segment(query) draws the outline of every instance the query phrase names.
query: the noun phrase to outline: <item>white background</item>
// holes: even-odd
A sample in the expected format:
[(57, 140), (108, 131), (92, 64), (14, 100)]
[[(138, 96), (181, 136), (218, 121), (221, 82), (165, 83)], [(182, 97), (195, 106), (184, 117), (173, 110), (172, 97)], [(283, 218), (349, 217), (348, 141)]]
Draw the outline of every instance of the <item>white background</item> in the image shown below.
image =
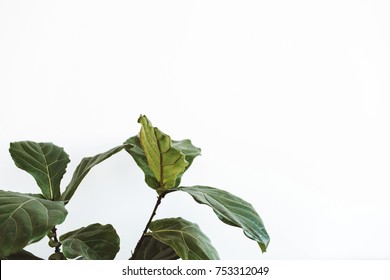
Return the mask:
[[(233, 260), (203, 261), (183, 261), (179, 262), (165, 261), (144, 261), (130, 262), (126, 260), (118, 261), (79, 261), (51, 262), (49, 266), (46, 262), (22, 261), (2, 261), (1, 279), (27, 279), (34, 275), (43, 279), (50, 279), (54, 274), (57, 280), (66, 280), (74, 278), (86, 278), (95, 277), (99, 279), (140, 279), (144, 280), (167, 279), (215, 279), (222, 278), (228, 280), (251, 279), (282, 280), (286, 279), (297, 280), (311, 280), (345, 279), (364, 280), (368, 279), (383, 280), (388, 280), (390, 276), (389, 266), (390, 260), (296, 260), (292, 261), (284, 260)], [(255, 276), (241, 275), (234, 275), (237, 267), (246, 273), (248, 268), (268, 267), (268, 273), (259, 274)], [(177, 275), (179, 270), (184, 275)], [(202, 273), (205, 269), (206, 275)]]
[[(138, 115), (145, 114), (158, 127), (176, 140), (189, 138), (203, 151), (183, 178), (182, 185), (207, 185), (227, 190), (251, 202), (263, 219), (271, 238), (267, 254), (262, 254), (256, 243), (246, 238), (240, 230), (221, 223), (209, 208), (197, 204), (186, 194), (174, 193), (166, 196), (156, 218), (181, 216), (198, 224), (209, 237), (223, 259), (385, 259), (390, 257), (390, 132), (390, 32), (389, 5), (387, 1), (52, 1), (0, 1), (0, 189), (24, 192), (39, 192), (31, 176), (15, 167), (8, 153), (9, 142), (25, 140), (54, 143), (65, 148), (71, 159), (62, 184), (64, 189), (80, 160), (114, 147), (139, 132)], [(59, 234), (96, 222), (113, 224), (121, 237), (121, 249), (117, 259), (127, 259), (138, 240), (155, 202), (155, 193), (144, 184), (143, 175), (130, 156), (122, 152), (93, 169), (83, 182), (68, 207), (68, 219), (58, 227)], [(27, 248), (43, 258), (51, 254), (45, 240)]]

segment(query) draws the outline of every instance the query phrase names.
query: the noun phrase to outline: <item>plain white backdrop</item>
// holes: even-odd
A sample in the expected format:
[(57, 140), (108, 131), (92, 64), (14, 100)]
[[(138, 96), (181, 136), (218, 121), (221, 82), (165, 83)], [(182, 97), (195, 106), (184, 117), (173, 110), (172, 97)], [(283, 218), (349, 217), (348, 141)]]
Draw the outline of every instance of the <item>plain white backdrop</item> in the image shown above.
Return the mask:
[[(139, 132), (138, 115), (145, 114), (158, 127), (176, 140), (188, 138), (202, 150), (202, 156), (197, 158), (182, 180), (183, 185), (207, 185), (227, 190), (251, 202), (263, 219), (271, 238), (267, 254), (262, 254), (255, 242), (246, 238), (240, 230), (221, 223), (208, 207), (197, 204), (187, 195), (178, 193), (167, 196), (158, 212), (157, 218), (181, 216), (199, 224), (224, 259), (390, 259), (390, 22), (388, 1), (52, 1), (0, 1), (0, 189), (24, 192), (39, 192), (32, 177), (15, 167), (8, 152), (9, 142), (27, 140), (54, 143), (65, 148), (71, 159), (62, 187), (70, 181), (71, 174), (81, 159), (108, 150)], [(96, 222), (113, 224), (121, 238), (121, 249), (117, 259), (127, 259), (139, 238), (154, 205), (156, 194), (143, 183), (143, 175), (130, 156), (123, 152), (92, 169), (68, 206), (68, 219), (58, 227), (59, 234)], [(31, 246), (29, 250), (44, 258), (51, 254), (45, 240)]]

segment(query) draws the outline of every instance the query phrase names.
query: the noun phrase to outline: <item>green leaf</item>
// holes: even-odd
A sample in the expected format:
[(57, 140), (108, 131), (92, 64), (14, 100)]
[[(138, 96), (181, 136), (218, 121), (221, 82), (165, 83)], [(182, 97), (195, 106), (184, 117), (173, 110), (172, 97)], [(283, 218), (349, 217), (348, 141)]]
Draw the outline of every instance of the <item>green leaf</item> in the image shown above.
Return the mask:
[[(145, 182), (152, 188), (156, 190), (160, 188), (160, 184), (158, 180), (152, 170), (149, 166), (148, 160), (141, 144), (140, 138), (139, 136), (135, 136), (128, 139), (125, 143), (132, 145), (125, 149), (133, 158), (136, 162), (138, 166), (142, 169), (145, 175)], [(177, 141), (172, 140), (171, 142), (173, 148), (181, 152), (185, 157), (185, 161), (188, 163), (185, 167), (181, 172), (177, 173), (176, 181), (174, 187), (178, 187), (180, 183), (183, 173), (189, 168), (193, 161), (195, 157), (199, 156), (201, 152), (200, 148), (195, 147), (190, 140), (186, 139), (185, 140)]]
[(193, 161), (197, 156), (201, 155), (201, 149), (197, 147), (195, 147), (189, 139), (184, 139), (186, 140), (176, 141), (172, 141), (174, 147), (179, 150), (185, 155), (185, 159), (188, 163), (188, 164), (185, 169), (184, 172), (180, 173), (176, 181), (176, 183), (175, 187), (178, 187), (180, 184), (182, 176), (186, 170), (190, 167)]
[(159, 187), (159, 183), (158, 181), (149, 167), (146, 156), (141, 146), (140, 139), (138, 136), (135, 136), (130, 138), (124, 143), (129, 144), (133, 145), (131, 146), (126, 148), (126, 150), (133, 158), (139, 167), (141, 168), (145, 175), (145, 181), (150, 188), (157, 190)]
[(48, 259), (49, 260), (67, 260), (67, 259), (62, 252), (56, 252), (52, 254), (51, 254)]
[(60, 241), (62, 244), (63, 253), (66, 258), (75, 259), (74, 258), (92, 260), (113, 260), (119, 250), (120, 239), (112, 225), (102, 225), (97, 223), (66, 233), (60, 237)]
[(139, 249), (133, 255), (131, 259), (134, 260), (175, 260), (179, 258), (175, 251), (169, 246), (163, 243), (148, 235), (143, 239), (143, 240)]
[(198, 225), (190, 222), (182, 218), (168, 218), (151, 222), (149, 229), (152, 230), (146, 234), (149, 235), (163, 243), (173, 248), (179, 257), (184, 260), (208, 260), (219, 259), (217, 251), (211, 244), (209, 239), (200, 229)]
[(66, 171), (67, 164), (70, 162), (68, 154), (64, 150), (64, 149), (51, 143), (38, 143), (30, 141), (22, 141), (20, 142), (15, 142), (10, 144), (10, 153), (17, 167), (27, 172), (33, 176), (45, 197), (50, 200), (58, 200), (60, 197), (60, 182)]
[(67, 203), (72, 197), (83, 179), (94, 166), (100, 163), (120, 151), (125, 147), (130, 147), (126, 143), (125, 145), (121, 145), (109, 150), (109, 151), (96, 155), (97, 156), (83, 158), (80, 163), (77, 167), (68, 186), (61, 196), (61, 200), (65, 201)]
[(258, 244), (263, 252), (265, 252), (270, 240), (265, 228), (262, 220), (252, 205), (240, 198), (228, 192), (215, 188), (203, 186), (195, 186), (191, 187), (180, 187), (177, 189), (188, 193), (199, 203), (208, 205), (212, 208), (220, 220), (229, 225), (242, 228), (246, 236), (258, 242)]
[(185, 156), (182, 152), (174, 147), (170, 137), (162, 132), (157, 128), (152, 126), (149, 120), (144, 116), (140, 116), (138, 122), (142, 125), (140, 133), (140, 142), (148, 163), (149, 167), (159, 184), (157, 191), (160, 194), (175, 187), (177, 178), (180, 174), (184, 172), (189, 163), (186, 161)]
[(25, 250), (21, 250), (21, 251), (15, 253), (3, 258), (0, 258), (0, 259), (9, 260), (42, 260), (42, 258), (40, 258), (29, 252)]
[(62, 223), (67, 215), (67, 211), (64, 207), (64, 203), (60, 201), (52, 201), (40, 198), (36, 196), (0, 190), (0, 257), (5, 257), (18, 252), (23, 249), (26, 245), (36, 242), (46, 236), (54, 226)]

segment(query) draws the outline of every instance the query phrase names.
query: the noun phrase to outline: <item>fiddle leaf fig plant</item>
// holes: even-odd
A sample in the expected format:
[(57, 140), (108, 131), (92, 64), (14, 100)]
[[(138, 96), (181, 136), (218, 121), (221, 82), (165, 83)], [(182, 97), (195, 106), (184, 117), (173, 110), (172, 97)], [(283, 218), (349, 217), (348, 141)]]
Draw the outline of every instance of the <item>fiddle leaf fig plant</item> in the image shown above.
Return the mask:
[(140, 133), (126, 140), (123, 144), (95, 156), (83, 158), (76, 168), (68, 185), (61, 192), (61, 182), (70, 160), (64, 149), (51, 143), (40, 143), (29, 141), (11, 142), (9, 151), (16, 166), (33, 176), (41, 192), (40, 194), (27, 194), (0, 190), (0, 259), (20, 259), (33, 260), (43, 259), (24, 249), (30, 244), (39, 241), (46, 236), (48, 246), (53, 248), (53, 252), (47, 259), (54, 260), (79, 259), (92, 260), (114, 260), (120, 248), (120, 239), (113, 226), (96, 223), (58, 235), (56, 227), (64, 222), (68, 213), (65, 207), (71, 200), (84, 178), (93, 167), (124, 149), (133, 158), (144, 174), (146, 184), (156, 192), (157, 201), (137, 243), (131, 253), (130, 260), (172, 260), (176, 259), (193, 260), (204, 260), (219, 259), (218, 253), (207, 236), (203, 233), (197, 224), (178, 217), (154, 220), (156, 213), (165, 196), (180, 192), (188, 193), (197, 203), (209, 206), (224, 224), (241, 228), (246, 236), (256, 242), (262, 252), (266, 251), (270, 239), (261, 218), (251, 204), (228, 192), (217, 188), (206, 186), (181, 186), (181, 178), (202, 151), (189, 140), (176, 141), (153, 125), (146, 116), (141, 115), (138, 121), (141, 126)]

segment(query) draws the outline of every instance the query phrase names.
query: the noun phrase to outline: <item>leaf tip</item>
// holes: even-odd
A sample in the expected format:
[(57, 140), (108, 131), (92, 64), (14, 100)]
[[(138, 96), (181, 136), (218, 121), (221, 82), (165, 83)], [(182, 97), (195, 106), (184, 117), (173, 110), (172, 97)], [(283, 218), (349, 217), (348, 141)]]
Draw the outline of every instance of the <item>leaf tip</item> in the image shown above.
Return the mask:
[(258, 243), (259, 246), (262, 252), (263, 253), (264, 253), (268, 250), (267, 249), (269, 243), (269, 239), (268, 242), (266, 244), (259, 242)]
[(142, 124), (143, 126), (145, 123), (151, 125), (151, 123), (147, 117), (146, 116), (146, 115), (141, 114), (138, 119), (138, 123)]

